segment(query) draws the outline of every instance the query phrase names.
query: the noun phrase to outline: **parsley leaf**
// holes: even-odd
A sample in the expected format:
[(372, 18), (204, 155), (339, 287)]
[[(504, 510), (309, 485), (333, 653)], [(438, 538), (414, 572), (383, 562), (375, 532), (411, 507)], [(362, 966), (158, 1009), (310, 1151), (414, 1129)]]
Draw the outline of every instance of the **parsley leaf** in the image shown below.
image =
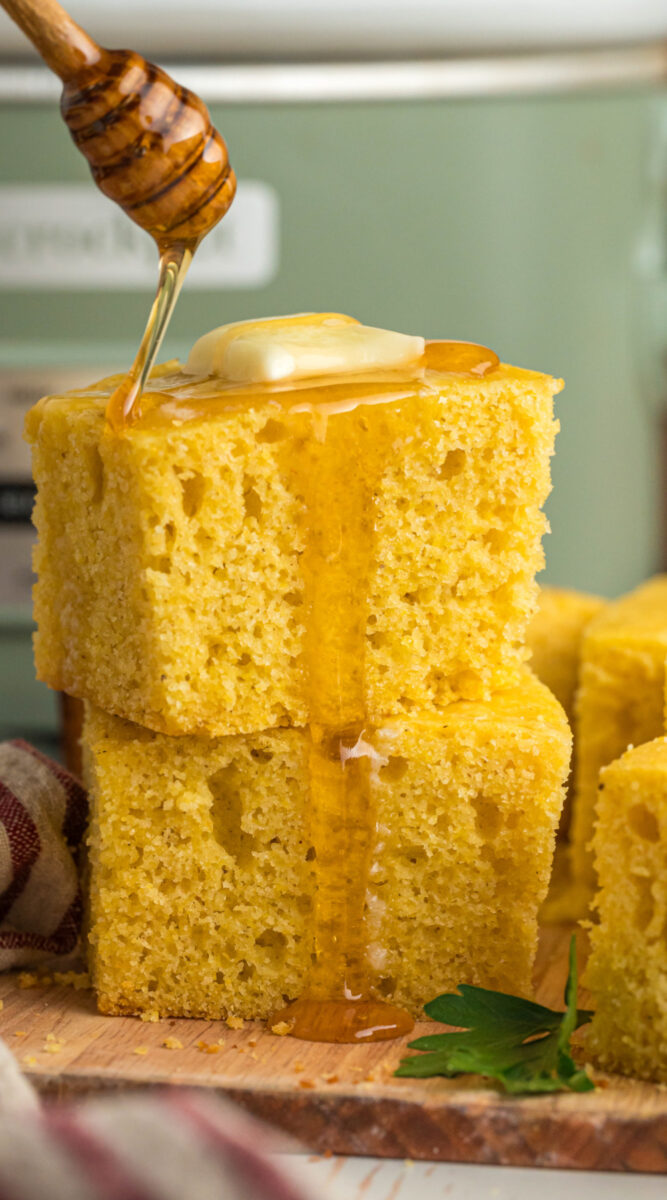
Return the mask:
[(577, 1067), (570, 1054), (570, 1038), (575, 1029), (591, 1020), (592, 1013), (576, 1007), (577, 983), (576, 944), (574, 935), (570, 941), (568, 978), (565, 991), (566, 1012), (557, 1012), (525, 999), (468, 985), (461, 985), (457, 993), (443, 994), (424, 1006), (428, 1016), (441, 1023), (460, 1027), (461, 1031), (424, 1036), (410, 1043), (409, 1048), (428, 1052), (404, 1058), (394, 1075), (421, 1078), (437, 1075), (451, 1077), (465, 1073), (479, 1074), (498, 1080), (509, 1093), (536, 1093), (557, 1091), (566, 1088), (578, 1092), (589, 1091), (595, 1086), (584, 1070)]

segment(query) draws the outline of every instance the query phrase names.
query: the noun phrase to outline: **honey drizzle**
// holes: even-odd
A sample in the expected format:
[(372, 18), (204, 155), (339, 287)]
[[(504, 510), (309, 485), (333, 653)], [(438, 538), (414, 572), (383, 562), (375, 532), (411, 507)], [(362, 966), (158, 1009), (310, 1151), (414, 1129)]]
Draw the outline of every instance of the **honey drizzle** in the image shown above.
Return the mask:
[(157, 291), (134, 363), (120, 385), (112, 394), (107, 405), (106, 416), (109, 427), (115, 433), (123, 433), (126, 428), (140, 418), (141, 413), (140, 402), (143, 391), (163, 339), (185, 277), (195, 250), (195, 245), (182, 243), (173, 246), (167, 245), (160, 253)]
[[(368, 962), (365, 911), (376, 832), (375, 776), (383, 761), (373, 744), (376, 735), (366, 712), (365, 657), (369, 576), (375, 550), (375, 493), (383, 468), (382, 439), (375, 439), (362, 404), (355, 410), (342, 411), (327, 424), (323, 441), (311, 436), (300, 457), (300, 485), (305, 499), (307, 530), (302, 565), (306, 602), (305, 664), (309, 707), (309, 837), (315, 853), (314, 958), (302, 996), (271, 1017), (271, 1025), (285, 1021), (292, 1036), (307, 1040), (341, 1043), (390, 1039), (409, 1033), (414, 1023), (409, 1014), (377, 997), (373, 988), (373, 975)], [(494, 353), (467, 343), (432, 342), (426, 347), (425, 367), (442, 371), (449, 362), (457, 373), (482, 375), (499, 363)]]
[(379, 463), (363, 408), (340, 414), (327, 425), (323, 441), (311, 435), (299, 456), (299, 484), (306, 503), (306, 543), (301, 562), (305, 589), (305, 641), (304, 656), (310, 723), (308, 731), (309, 839), (315, 853), (314, 958), (304, 994), (272, 1020), (288, 1022), (292, 1035), (309, 1040), (340, 1042), (394, 1037), (413, 1028), (410, 1016), (374, 997), (366, 959), (365, 906), (375, 828), (371, 778), (377, 758), (365, 709), (365, 642), (369, 572), (374, 538), (373, 486)]

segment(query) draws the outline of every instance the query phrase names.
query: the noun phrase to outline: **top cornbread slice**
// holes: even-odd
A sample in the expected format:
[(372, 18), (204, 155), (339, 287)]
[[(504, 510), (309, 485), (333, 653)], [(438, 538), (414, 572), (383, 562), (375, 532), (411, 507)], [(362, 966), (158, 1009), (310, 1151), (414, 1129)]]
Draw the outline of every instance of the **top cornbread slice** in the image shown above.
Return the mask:
[[(332, 510), (346, 512), (352, 536), (347, 569), (364, 573), (364, 687), (369, 718), (435, 708), (458, 698), (482, 699), (514, 682), (526, 654), (522, 640), (536, 601), (535, 573), (543, 564), (541, 537), (547, 525), (540, 509), (550, 489), (549, 464), (556, 429), (551, 400), (560, 383), (546, 376), (501, 365), (482, 379), (429, 373), (429, 387), (387, 372), (382, 386), (392, 402), (374, 403), (378, 390), (360, 378), (357, 401), (340, 410), (295, 411), (305, 392), (256, 388), (250, 402), (236, 405), (210, 383), (198, 389), (171, 364), (155, 373), (145, 399), (146, 417), (121, 437), (108, 433), (103, 416), (115, 379), (80, 392), (46, 398), (27, 416), (38, 494), (34, 519), (38, 530), (35, 650), (38, 676), (49, 684), (157, 731), (219, 735), (308, 722), (308, 712), (303, 636), (308, 616), (303, 567), (308, 531), (308, 478), (327, 477)], [(354, 563), (355, 507), (365, 485), (372, 498), (372, 550), (361, 544)], [(336, 648), (324, 638), (320, 650), (324, 671)], [(331, 399), (336, 387), (317, 393)]]

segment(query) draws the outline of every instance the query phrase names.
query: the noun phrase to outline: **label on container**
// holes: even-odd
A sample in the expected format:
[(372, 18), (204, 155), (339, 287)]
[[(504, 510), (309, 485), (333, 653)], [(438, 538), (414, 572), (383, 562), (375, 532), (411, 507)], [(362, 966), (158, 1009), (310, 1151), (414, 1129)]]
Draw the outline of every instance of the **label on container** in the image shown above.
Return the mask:
[[(157, 275), (157, 251), (154, 241), (91, 183), (70, 183), (0, 184), (0, 288), (78, 290), (155, 290)], [(187, 277), (187, 289), (263, 288), (277, 276), (279, 256), (279, 201), (275, 188), (263, 182), (243, 180), (229, 212), (202, 242)]]

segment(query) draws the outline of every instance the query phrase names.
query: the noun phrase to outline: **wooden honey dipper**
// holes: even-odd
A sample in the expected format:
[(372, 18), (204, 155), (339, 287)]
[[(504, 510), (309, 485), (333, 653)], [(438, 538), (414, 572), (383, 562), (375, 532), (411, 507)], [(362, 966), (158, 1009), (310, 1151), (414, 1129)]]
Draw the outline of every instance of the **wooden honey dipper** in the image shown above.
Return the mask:
[(132, 51), (103, 49), (77, 24), (56, 0), (0, 0), (1, 4), (35, 46), (46, 63), (64, 82), (60, 109), (74, 141), (88, 161), (97, 186), (156, 240), (160, 257), (158, 289), (141, 345), (130, 373), (111, 398), (107, 412), (112, 427), (119, 431), (139, 416), (138, 401), (164, 335), (183, 280), (197, 245), (229, 209), (237, 187), (224, 141), (212, 125), (207, 108), (197, 96), (174, 81), (167, 73)]

